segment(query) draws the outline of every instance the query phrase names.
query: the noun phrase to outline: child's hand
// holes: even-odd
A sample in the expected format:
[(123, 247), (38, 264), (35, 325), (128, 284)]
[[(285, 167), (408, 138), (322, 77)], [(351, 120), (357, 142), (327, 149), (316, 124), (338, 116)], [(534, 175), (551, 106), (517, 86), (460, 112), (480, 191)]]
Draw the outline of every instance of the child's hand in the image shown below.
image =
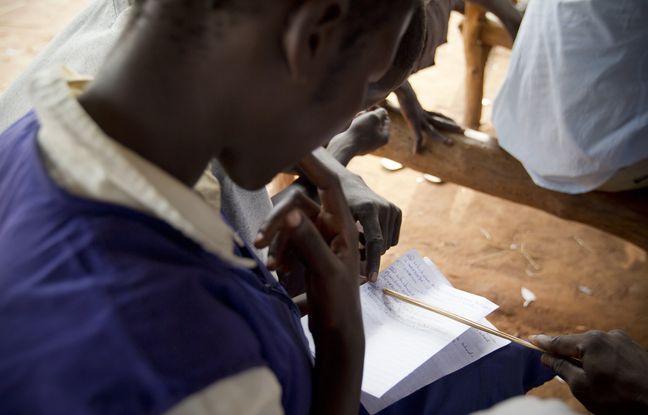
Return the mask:
[(358, 235), (356, 228), (337, 176), (328, 170), (314, 156), (308, 156), (299, 166), (308, 179), (318, 188), (321, 206), (317, 205), (299, 192), (295, 192), (279, 204), (261, 228), (255, 244), (259, 249), (270, 245), (269, 262), (277, 268), (282, 268), (289, 252), (293, 253), (306, 268), (306, 284), (311, 328), (314, 338), (342, 335), (357, 346), (364, 345), (358, 288), (359, 268)]
[[(592, 331), (581, 334), (552, 337), (541, 335), (531, 337), (532, 342), (550, 353), (543, 355), (542, 361), (568, 383), (575, 397), (589, 410), (596, 414), (636, 414), (648, 412), (648, 353), (621, 331), (615, 330), (610, 332)], [(582, 367), (577, 366), (565, 358), (575, 358), (582, 360)]]

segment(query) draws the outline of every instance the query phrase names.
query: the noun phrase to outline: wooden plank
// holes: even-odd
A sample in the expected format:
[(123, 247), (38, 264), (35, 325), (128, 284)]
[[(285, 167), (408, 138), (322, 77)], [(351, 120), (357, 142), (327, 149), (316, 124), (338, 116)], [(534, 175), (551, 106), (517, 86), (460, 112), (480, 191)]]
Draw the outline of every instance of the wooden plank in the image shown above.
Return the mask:
[(397, 161), (410, 168), (440, 177), (447, 181), (498, 197), (542, 210), (562, 218), (579, 222), (595, 227), (632, 242), (644, 250), (648, 250), (648, 189), (636, 191), (615, 193), (593, 192), (581, 195), (570, 195), (547, 190), (536, 186), (518, 161), (499, 147), (495, 138), (485, 143), (457, 135), (449, 135), (456, 143), (450, 147), (428, 139), (428, 143), (420, 154), (412, 154), (413, 142), (408, 128), (401, 115), (390, 111), (391, 122), (391, 136), (388, 144), (372, 154)]

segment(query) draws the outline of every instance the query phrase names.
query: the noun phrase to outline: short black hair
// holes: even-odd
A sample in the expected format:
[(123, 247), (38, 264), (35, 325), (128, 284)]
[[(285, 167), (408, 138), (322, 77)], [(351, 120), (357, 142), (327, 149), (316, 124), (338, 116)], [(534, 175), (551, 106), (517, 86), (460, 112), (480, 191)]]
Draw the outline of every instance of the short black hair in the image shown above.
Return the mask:
[[(328, 74), (316, 94), (318, 100), (325, 100), (340, 73), (354, 60), (358, 50), (362, 49), (372, 39), (372, 35), (376, 32), (388, 21), (392, 18), (394, 11), (413, 3), (417, 4), (423, 0), (351, 0), (346, 22), (347, 31), (343, 39), (339, 59), (328, 68)], [(412, 30), (411, 42), (414, 42), (413, 38), (417, 30)], [(424, 20), (426, 14), (422, 13)]]
[(402, 85), (412, 72), (416, 70), (417, 64), (421, 57), (425, 45), (427, 32), (426, 25), (427, 25), (424, 0), (417, 0), (417, 6), (407, 30), (402, 38), (391, 68), (374, 86), (380, 89), (392, 91)]
[[(227, 26), (235, 23), (240, 15), (261, 13), (268, 8), (273, 7), (272, 1), (262, 0), (134, 0), (135, 6), (132, 22), (142, 13), (145, 3), (154, 2), (161, 4), (169, 13), (162, 14), (168, 21), (172, 30), (168, 34), (169, 39), (179, 47), (179, 53), (185, 53), (189, 48), (187, 38), (194, 40), (191, 44), (195, 47), (201, 44), (200, 40), (206, 29), (201, 22), (196, 22), (190, 15), (182, 16), (174, 11), (180, 8), (192, 9), (196, 11), (210, 9), (223, 13), (222, 26), (222, 33), (226, 34)], [(422, 3), (424, 0), (350, 0), (348, 13), (345, 19), (346, 30), (339, 59), (329, 69), (329, 75), (321, 87), (320, 98), (324, 98), (328, 89), (340, 72), (355, 59), (355, 53), (371, 40), (373, 34), (392, 18), (395, 12), (403, 7), (408, 7), (413, 3)], [(397, 67), (392, 69), (392, 73), (403, 73), (419, 55), (417, 46), (420, 39), (418, 29), (421, 25), (418, 11), (414, 18), (417, 23), (411, 24), (403, 39), (394, 63)], [(329, 11), (333, 15), (341, 12), (333, 8)], [(297, 4), (305, 0), (293, 0)]]
[[(423, 0), (350, 0), (347, 22), (348, 30), (344, 40), (344, 49), (354, 48), (361, 41), (365, 34), (369, 34), (375, 31), (388, 19), (395, 8), (409, 2)], [(272, 1), (262, 0), (134, 0), (135, 10), (135, 15), (139, 14), (142, 6), (148, 1), (154, 1), (175, 7), (179, 6), (189, 8), (202, 5), (216, 11), (220, 11), (231, 16), (242, 14), (255, 14), (261, 12), (266, 8), (273, 7)], [(295, 0), (297, 4), (305, 0)], [(337, 12), (333, 9), (332, 13)]]
[(348, 21), (349, 31), (347, 35), (345, 44), (352, 45), (356, 41), (364, 34), (369, 34), (377, 30), (385, 21), (389, 20), (390, 16), (394, 10), (403, 0), (351, 0), (348, 16)]

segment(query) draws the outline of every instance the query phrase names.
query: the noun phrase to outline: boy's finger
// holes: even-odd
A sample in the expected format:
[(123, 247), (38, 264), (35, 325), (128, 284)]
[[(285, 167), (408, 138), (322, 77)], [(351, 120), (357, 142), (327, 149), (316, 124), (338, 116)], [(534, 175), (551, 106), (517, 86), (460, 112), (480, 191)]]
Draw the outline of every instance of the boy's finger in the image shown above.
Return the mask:
[(398, 245), (402, 223), (402, 212), (400, 209), (396, 208), (397, 210), (396, 214), (395, 223), (393, 227), (392, 241), (391, 246), (395, 246)]
[(550, 368), (559, 376), (564, 380), (571, 385), (576, 381), (579, 377), (584, 376), (584, 371), (582, 368), (578, 367), (567, 360), (554, 356), (547, 354), (543, 354), (541, 358), (543, 364)]
[(332, 252), (311, 220), (306, 217), (299, 210), (295, 209), (288, 213), (286, 217), (286, 230), (294, 251), (301, 261), (305, 265), (309, 268), (309, 274), (316, 274), (320, 276), (332, 275), (336, 272), (336, 268), (335, 264), (338, 259)]
[(298, 165), (300, 169), (309, 181), (318, 188), (322, 205), (324, 209), (335, 215), (349, 215), (349, 208), (340, 183), (338, 176), (328, 168), (312, 154), (310, 154), (300, 161)]
[(550, 353), (561, 356), (580, 358), (582, 358), (584, 350), (583, 346), (585, 338), (583, 334), (576, 334), (551, 337), (553, 336), (542, 335), (530, 336), (531, 342)]
[(376, 282), (379, 273), (381, 256), (385, 248), (385, 243), (382, 234), (379, 221), (377, 217), (373, 216), (363, 226), (364, 230), (366, 258), (367, 264), (367, 276), (370, 282)]
[(382, 235), (383, 241), (383, 249), (381, 255), (385, 253), (391, 245), (391, 241), (394, 215), (392, 213), (391, 209), (384, 209), (379, 217)]
[(291, 196), (284, 199), (276, 206), (268, 217), (261, 226), (255, 239), (254, 244), (257, 248), (263, 248), (267, 246), (271, 243), (275, 236), (284, 225), (284, 217), (293, 209), (299, 208), (310, 218), (314, 218), (319, 214), (320, 208), (316, 203), (299, 191), (295, 190)]
[(269, 269), (272, 265), (273, 270), (280, 270), (285, 271), (286, 260), (288, 252), (287, 251), (288, 247), (289, 237), (286, 232), (278, 232), (271, 242), (269, 246), (268, 253), (268, 265)]

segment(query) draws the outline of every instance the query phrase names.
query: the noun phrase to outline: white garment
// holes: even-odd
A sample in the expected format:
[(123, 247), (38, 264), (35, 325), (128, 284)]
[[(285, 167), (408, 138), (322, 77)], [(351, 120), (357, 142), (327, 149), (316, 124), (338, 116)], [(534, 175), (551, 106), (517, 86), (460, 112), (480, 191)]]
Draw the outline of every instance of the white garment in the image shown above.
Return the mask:
[(507, 78), (495, 102), (493, 120), (502, 147), (521, 162), (537, 185), (566, 193), (580, 193), (590, 191), (602, 185), (620, 169), (648, 158), (648, 0), (535, 0), (530, 2), (513, 49)]
[(521, 396), (523, 397), (512, 398), (497, 405), (489, 409), (472, 414), (474, 415), (575, 415), (577, 414), (562, 402), (554, 399), (542, 400), (532, 396)]
[(253, 368), (232, 376), (223, 381), (217, 382), (185, 399), (166, 412), (165, 415), (231, 415), (235, 414), (254, 415), (280, 415), (284, 413), (280, 400), (281, 394), (281, 386), (273, 373), (267, 368)]
[(130, 0), (94, 0), (64, 28), (32, 62), (29, 66), (9, 87), (0, 98), (0, 132), (4, 130), (30, 110), (32, 106), (28, 94), (28, 89), (34, 75), (45, 68), (65, 65), (82, 74), (95, 75), (97, 71), (129, 20), (130, 14)]

